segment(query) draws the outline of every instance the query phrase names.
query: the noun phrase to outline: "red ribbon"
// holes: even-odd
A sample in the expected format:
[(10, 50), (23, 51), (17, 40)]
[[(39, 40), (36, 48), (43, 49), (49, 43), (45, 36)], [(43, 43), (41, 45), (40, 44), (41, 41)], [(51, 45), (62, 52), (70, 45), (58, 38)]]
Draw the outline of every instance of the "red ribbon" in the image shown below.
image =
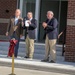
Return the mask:
[(15, 40), (11, 40), (9, 41), (10, 43), (9, 49), (8, 56), (12, 57), (12, 54), (14, 54), (14, 49), (16, 45), (16, 43), (19, 41)]

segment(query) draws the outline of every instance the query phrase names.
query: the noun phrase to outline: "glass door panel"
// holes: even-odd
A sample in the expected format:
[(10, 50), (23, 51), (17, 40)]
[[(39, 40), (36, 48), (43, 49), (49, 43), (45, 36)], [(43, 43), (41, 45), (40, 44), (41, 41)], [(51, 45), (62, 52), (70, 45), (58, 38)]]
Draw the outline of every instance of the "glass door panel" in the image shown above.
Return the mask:
[(34, 17), (35, 17), (35, 1), (37, 0), (23, 0), (23, 8), (22, 13), (22, 17), (26, 16), (27, 12), (31, 11), (32, 12)]

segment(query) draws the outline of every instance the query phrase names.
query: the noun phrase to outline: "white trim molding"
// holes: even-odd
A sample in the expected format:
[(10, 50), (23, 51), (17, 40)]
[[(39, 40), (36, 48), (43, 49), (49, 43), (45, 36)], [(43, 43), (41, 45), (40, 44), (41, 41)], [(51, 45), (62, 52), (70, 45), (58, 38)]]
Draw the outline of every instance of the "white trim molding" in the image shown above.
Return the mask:
[(74, 26), (75, 26), (75, 20), (73, 19), (67, 19), (67, 25)]
[(8, 23), (9, 21), (9, 19), (1, 18), (0, 19), (0, 23)]
[(36, 0), (35, 13), (35, 19), (37, 20), (37, 24), (36, 35), (36, 41), (38, 41), (38, 36), (39, 24), (39, 20), (40, 8), (40, 4), (41, 0)]
[(22, 17), (23, 5), (23, 0), (20, 0), (20, 4), (21, 16)]

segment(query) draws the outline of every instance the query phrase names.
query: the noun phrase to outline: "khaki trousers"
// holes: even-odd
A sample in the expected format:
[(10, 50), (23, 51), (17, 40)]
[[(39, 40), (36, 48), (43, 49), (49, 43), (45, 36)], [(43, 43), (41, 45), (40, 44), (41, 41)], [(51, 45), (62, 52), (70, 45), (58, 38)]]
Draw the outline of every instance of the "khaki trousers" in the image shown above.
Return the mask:
[(57, 40), (56, 39), (50, 40), (49, 41), (48, 35), (46, 35), (45, 46), (45, 52), (46, 50), (45, 55), (45, 59), (46, 61), (49, 57), (50, 62), (51, 60), (56, 61), (56, 42)]
[(27, 34), (26, 41), (26, 56), (30, 58), (33, 58), (34, 50), (34, 40), (29, 38), (29, 36)]

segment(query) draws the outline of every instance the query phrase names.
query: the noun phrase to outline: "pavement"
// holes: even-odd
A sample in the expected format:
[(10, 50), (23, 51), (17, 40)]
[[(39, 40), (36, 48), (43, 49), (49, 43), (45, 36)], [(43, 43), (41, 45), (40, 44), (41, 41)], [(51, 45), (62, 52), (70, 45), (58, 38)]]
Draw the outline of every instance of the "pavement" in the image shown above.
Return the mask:
[[(54, 74), (59, 75), (75, 75), (75, 63), (69, 62), (67, 62), (65, 61), (63, 56), (61, 56), (62, 48), (62, 46), (61, 45), (57, 45), (57, 59), (56, 63), (41, 62), (41, 61), (44, 57), (44, 50), (45, 52), (44, 47), (45, 44), (39, 44), (35, 43), (35, 48), (34, 59), (33, 60), (27, 59), (24, 58), (25, 52), (24, 54), (25, 50), (24, 52), (25, 48), (25, 43), (21, 42), (20, 43), (19, 54), (18, 58), (15, 58), (15, 73), (18, 75), (26, 75), (24, 74), (29, 75), (47, 75), (45, 74), (50, 75), (56, 75)], [(4, 43), (6, 42), (1, 42), (0, 45), (0, 75), (7, 75), (11, 72), (11, 68), (12, 58), (7, 58), (7, 55), (9, 43), (8, 42)]]
[[(37, 43), (33, 44), (35, 45), (34, 55), (34, 59), (39, 59), (40, 60), (44, 58), (45, 56), (45, 44), (43, 43)], [(0, 42), (0, 55), (7, 55), (8, 54), (9, 42)], [(26, 46), (25, 42), (20, 42), (18, 53), (18, 56), (23, 57), (24, 57), (26, 53), (25, 54), (26, 50)], [(57, 49), (57, 57), (60, 61), (61, 58), (62, 52), (62, 45), (56, 45), (57, 47), (56, 51)]]
[[(71, 75), (75, 75), (75, 63), (69, 62), (62, 61), (64, 62), (60, 61), (57, 60), (56, 63), (40, 62), (42, 61), (40, 60), (34, 59), (32, 60), (18, 57), (18, 58), (15, 59), (15, 68), (26, 69), (39, 71), (52, 72), (58, 73), (62, 73), (63, 75), (63, 73)], [(10, 58), (1, 57), (0, 60), (0, 65), (6, 67), (4, 66), (8, 67), (11, 67), (12, 59)], [(4, 70), (4, 69), (3, 68), (3, 70)], [(0, 71), (1, 71), (1, 70), (0, 69)]]
[[(18, 75), (71, 75), (69, 74), (61, 73), (63, 74), (59, 73), (49, 72), (42, 71), (32, 70), (27, 69), (15, 68), (15, 74)], [(11, 72), (11, 68), (10, 67), (6, 67), (0, 66), (0, 75), (9, 75)]]

